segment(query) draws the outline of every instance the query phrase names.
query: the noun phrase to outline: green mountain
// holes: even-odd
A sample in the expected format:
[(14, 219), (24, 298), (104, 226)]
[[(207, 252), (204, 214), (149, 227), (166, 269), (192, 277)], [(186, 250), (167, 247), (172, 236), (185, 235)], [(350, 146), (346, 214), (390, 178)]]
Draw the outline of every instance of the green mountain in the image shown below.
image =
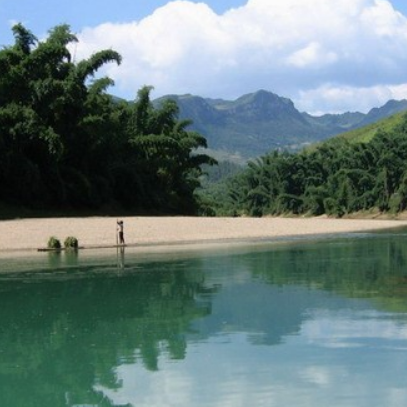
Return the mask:
[(168, 95), (155, 100), (154, 104), (158, 104), (164, 99), (172, 98), (178, 103), (180, 110), (180, 117), (193, 120), (192, 129), (196, 130), (207, 139), (209, 149), (214, 153), (224, 157), (231, 156), (244, 160), (262, 155), (274, 149), (296, 151), (303, 147), (326, 139), (341, 133), (370, 124), (401, 111), (407, 110), (407, 100), (398, 101), (392, 100), (381, 107), (372, 109), (369, 113), (365, 114), (357, 112), (340, 114), (327, 114), (320, 116), (315, 116), (298, 111), (291, 100), (264, 90), (260, 90), (254, 93), (244, 95), (233, 101), (218, 99), (209, 99), (191, 95)]
[(325, 143), (335, 142), (335, 139), (342, 138), (347, 140), (352, 143), (368, 142), (376, 135), (378, 131), (392, 132), (399, 126), (401, 125), (405, 117), (406, 111), (400, 111), (400, 112), (393, 114), (390, 116), (385, 116), (384, 118), (380, 118), (375, 121), (361, 127), (342, 133), (331, 139), (325, 141)]

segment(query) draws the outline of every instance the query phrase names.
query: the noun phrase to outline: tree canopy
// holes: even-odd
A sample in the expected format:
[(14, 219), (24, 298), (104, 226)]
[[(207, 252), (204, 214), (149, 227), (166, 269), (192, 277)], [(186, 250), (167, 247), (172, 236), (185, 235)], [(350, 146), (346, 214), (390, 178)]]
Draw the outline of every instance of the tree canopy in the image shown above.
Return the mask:
[(315, 148), (294, 154), (276, 151), (250, 162), (245, 170), (226, 181), (222, 187), (210, 190), (204, 194), (206, 203), (210, 200), (215, 214), (260, 216), (267, 215), (280, 215), (286, 213), (316, 215), (326, 214), (340, 217), (355, 212), (375, 209), (380, 211), (397, 213), (406, 209), (407, 205), (407, 114), (403, 121), (393, 129), (388, 131), (378, 131), (370, 142), (354, 142), (341, 138), (334, 138)]
[(150, 99), (151, 86), (140, 89), (134, 102), (119, 101), (105, 92), (114, 81), (106, 77), (96, 77), (98, 70), (107, 63), (121, 64), (121, 56), (113, 50), (102, 50), (79, 62), (74, 62), (68, 46), (78, 40), (67, 25), (60, 25), (50, 30), (47, 39), (40, 41), (20, 23), (13, 27), (14, 45), (0, 49), (0, 203), (41, 209), (96, 209), (106, 207), (117, 207), (138, 211), (162, 213), (193, 213), (196, 209), (195, 189), (199, 184), (200, 164), (215, 162), (209, 156), (196, 153), (198, 147), (206, 147), (206, 140), (198, 134), (187, 129), (190, 122), (178, 120), (178, 106), (171, 100), (158, 107), (154, 107)]

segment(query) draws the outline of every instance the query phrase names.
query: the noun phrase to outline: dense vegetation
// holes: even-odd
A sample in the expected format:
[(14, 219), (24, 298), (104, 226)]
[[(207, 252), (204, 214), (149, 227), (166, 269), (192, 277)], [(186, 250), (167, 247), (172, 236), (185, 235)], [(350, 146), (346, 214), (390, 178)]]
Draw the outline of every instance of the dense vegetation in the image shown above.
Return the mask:
[(191, 122), (178, 119), (178, 105), (169, 99), (156, 108), (150, 101), (150, 87), (141, 88), (134, 103), (116, 100), (105, 92), (112, 81), (105, 77), (94, 79), (94, 75), (105, 63), (121, 63), (121, 56), (113, 50), (103, 50), (80, 62), (74, 61), (68, 47), (77, 40), (65, 24), (50, 30), (47, 40), (40, 41), (20, 23), (13, 27), (15, 43), (0, 50), (0, 202), (3, 206), (26, 207), (49, 210), (97, 210), (111, 208), (160, 213), (193, 213), (197, 209), (194, 191), (199, 184), (200, 165), (213, 162), (207, 155), (195, 153), (197, 147), (206, 147), (206, 140), (198, 134), (186, 129)]
[[(89, 59), (75, 62), (68, 47), (77, 40), (65, 24), (50, 30), (47, 40), (40, 41), (20, 23), (13, 27), (15, 43), (0, 50), (0, 207), (40, 209), (46, 213), (84, 210), (89, 212), (130, 211), (134, 213), (199, 213), (209, 215), (278, 215), (286, 213), (319, 215), (324, 213), (337, 216), (373, 209), (396, 212), (405, 210), (407, 202), (407, 117), (398, 115), (390, 126), (379, 128), (373, 125), (354, 137), (340, 137), (296, 154), (275, 151), (250, 162), (245, 170), (226, 163), (209, 172), (209, 178), (216, 182), (212, 187), (202, 175), (214, 161), (207, 155), (198, 153), (199, 149), (206, 146), (206, 139), (188, 128), (190, 120), (179, 120), (179, 108), (175, 100), (163, 99), (159, 105), (150, 100), (151, 87), (140, 89), (134, 102), (117, 100), (105, 92), (112, 82), (108, 77), (95, 78), (95, 74), (106, 63), (121, 63), (121, 56), (113, 50), (103, 50), (92, 55)], [(203, 180), (205, 188), (198, 196), (195, 192)]]
[(399, 212), (407, 207), (407, 115), (392, 129), (378, 131), (369, 142), (354, 142), (344, 137), (337, 137), (314, 148), (295, 154), (280, 152), (273, 152), (249, 163), (247, 168), (239, 174), (229, 179), (222, 185), (203, 192), (208, 210), (212, 210), (213, 214), (262, 216), (267, 215), (279, 215), (287, 213), (316, 215), (325, 214), (340, 216), (354, 212), (375, 209), (382, 211)]

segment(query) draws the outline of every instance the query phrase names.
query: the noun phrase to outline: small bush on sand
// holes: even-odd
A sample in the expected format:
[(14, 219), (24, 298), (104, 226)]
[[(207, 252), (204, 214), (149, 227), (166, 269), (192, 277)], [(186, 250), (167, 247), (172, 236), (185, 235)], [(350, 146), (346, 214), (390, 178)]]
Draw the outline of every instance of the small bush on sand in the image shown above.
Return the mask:
[(50, 249), (60, 249), (61, 247), (61, 245), (60, 240), (53, 236), (51, 237), (50, 237), (48, 241), (47, 246)]
[(77, 238), (70, 236), (66, 238), (64, 242), (64, 247), (67, 249), (78, 249), (78, 242)]

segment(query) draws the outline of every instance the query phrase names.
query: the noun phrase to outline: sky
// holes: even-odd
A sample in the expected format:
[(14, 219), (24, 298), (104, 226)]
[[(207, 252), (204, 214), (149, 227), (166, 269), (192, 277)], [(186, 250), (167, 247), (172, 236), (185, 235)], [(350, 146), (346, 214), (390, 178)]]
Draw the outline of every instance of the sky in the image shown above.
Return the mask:
[(367, 112), (372, 108), (381, 106), (390, 99), (407, 99), (407, 0), (173, 0), (72, 0), (64, 2), (57, 0), (0, 0), (0, 48), (13, 45), (11, 26), (19, 21), (40, 40), (45, 40), (48, 30), (60, 24), (69, 24), (79, 41), (70, 48), (76, 61), (87, 58), (93, 53), (105, 49), (113, 49), (122, 55), (122, 65), (109, 64), (100, 70), (100, 75), (108, 75), (115, 83), (108, 93), (130, 100), (135, 99), (140, 88), (145, 85), (153, 86), (152, 99), (167, 94), (192, 94), (206, 97), (233, 100), (245, 94), (263, 89), (291, 99), (298, 109), (315, 115), (353, 111)]

